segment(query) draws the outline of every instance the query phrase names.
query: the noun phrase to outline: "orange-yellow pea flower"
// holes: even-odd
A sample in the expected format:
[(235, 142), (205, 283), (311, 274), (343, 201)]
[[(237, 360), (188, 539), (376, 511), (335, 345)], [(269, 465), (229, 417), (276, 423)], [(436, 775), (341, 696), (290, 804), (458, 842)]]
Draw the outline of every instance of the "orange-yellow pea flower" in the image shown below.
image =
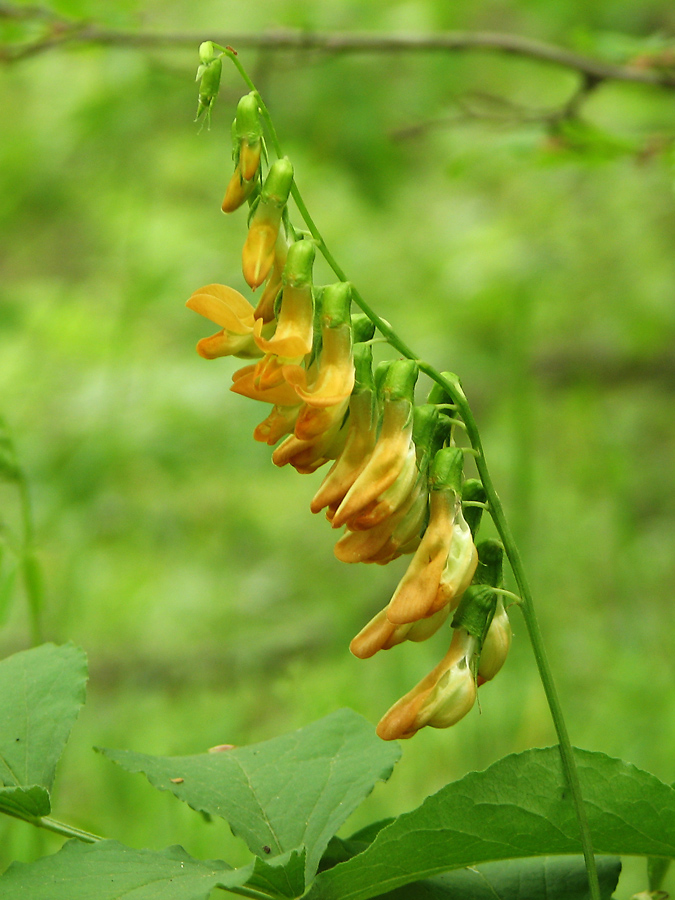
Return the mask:
[(311, 282), (311, 271), (315, 255), (314, 245), (308, 241), (298, 241), (290, 247), (283, 277), (284, 285), (276, 329), (273, 335), (268, 338), (264, 334), (264, 323), (262, 318), (256, 319), (254, 326), (254, 339), (259, 348), (266, 353), (271, 353), (283, 358), (294, 359), (305, 356), (312, 350), (313, 328), (313, 302)]
[(262, 128), (259, 116), (257, 96), (252, 92), (240, 99), (232, 129), (236, 164), (234, 173), (228, 185), (222, 205), (222, 211), (228, 213), (238, 209), (250, 195), (255, 187), (257, 173), (259, 169), (262, 149)]
[(449, 607), (438, 611), (435, 615), (417, 622), (403, 625), (393, 625), (386, 616), (386, 609), (381, 610), (361, 631), (352, 641), (350, 645), (350, 650), (355, 657), (362, 659), (369, 658), (379, 651), (389, 649), (407, 640), (418, 642), (424, 641), (437, 632), (447, 619), (450, 612)]
[(275, 450), (272, 456), (273, 463), (280, 467), (290, 463), (301, 474), (311, 473), (332, 459), (336, 459), (343, 449), (347, 431), (345, 420), (348, 407), (346, 403), (334, 408), (335, 412), (332, 423), (328, 429), (310, 440), (300, 440), (295, 435), (291, 435), (282, 442)]
[(293, 406), (297, 404), (297, 395), (294, 388), (285, 381), (271, 387), (261, 388), (256, 373), (257, 365), (248, 365), (232, 374), (233, 383), (229, 389), (233, 392), (257, 400), (281, 406)]
[[(439, 598), (440, 586), (451, 552), (452, 543), (457, 532), (456, 523), (465, 525), (461, 510), (461, 476), (463, 460), (461, 449), (445, 448), (436, 454), (431, 478), (430, 513), (428, 526), (406, 572), (401, 580), (387, 609), (387, 615), (393, 624), (403, 624), (416, 621), (431, 615), (443, 606), (460, 599), (446, 594), (442, 603)], [(474, 553), (473, 557), (462, 556), (461, 560), (464, 566), (462, 579), (466, 579), (469, 568), (468, 584), (478, 561)]]
[(289, 434), (293, 431), (300, 407), (300, 405), (294, 406), (285, 406), (275, 405), (270, 413), (256, 428), (253, 435), (255, 440), (273, 446), (283, 437)]
[(277, 239), (281, 223), (282, 214), (290, 193), (293, 179), (293, 169), (289, 160), (283, 159), (276, 161), (270, 168), (258, 203), (254, 211), (245, 243), (242, 252), (242, 270), (248, 284), (254, 290), (266, 280), (273, 266)]
[(472, 669), (472, 659), (476, 649), (477, 639), (459, 627), (454, 632), (450, 647), (444, 659), (414, 688), (402, 698), (386, 713), (377, 726), (377, 733), (383, 740), (390, 740), (410, 738), (421, 728), (427, 725), (438, 728), (450, 727), (468, 713), (474, 704), (476, 696), (476, 684)]
[(211, 336), (198, 341), (197, 348), (200, 355), (208, 359), (229, 355), (245, 358), (253, 358), (263, 355), (253, 339), (254, 316), (252, 306), (239, 292), (227, 286), (219, 284), (209, 284), (195, 291), (186, 303), (189, 308), (220, 326), (222, 330)]
[(380, 434), (372, 452), (365, 466), (349, 489), (333, 516), (332, 523), (336, 528), (372, 510), (380, 497), (395, 481), (410, 459), (410, 454), (414, 452), (412, 442), (413, 414), (412, 392), (417, 374), (416, 366), (408, 360), (401, 360), (393, 363), (386, 378), (384, 388), (384, 404)]

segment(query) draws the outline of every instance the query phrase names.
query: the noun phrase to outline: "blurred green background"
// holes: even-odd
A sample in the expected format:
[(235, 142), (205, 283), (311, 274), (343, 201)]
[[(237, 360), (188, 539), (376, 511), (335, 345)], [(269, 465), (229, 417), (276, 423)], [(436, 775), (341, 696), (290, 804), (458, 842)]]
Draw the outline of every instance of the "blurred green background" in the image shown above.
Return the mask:
[[(242, 862), (247, 854), (222, 823), (211, 824), (90, 751), (100, 745), (171, 755), (266, 739), (348, 704), (373, 722), (437, 662), (448, 634), (360, 661), (348, 654), (348, 641), (388, 600), (407, 563), (351, 568), (333, 559), (331, 528), (307, 508), (321, 478), (273, 468), (269, 449), (250, 436), (268, 409), (227, 392), (237, 360), (200, 360), (193, 345), (213, 328), (183, 307), (193, 289), (216, 280), (243, 290), (240, 262), (245, 214), (224, 217), (218, 207), (231, 170), (229, 128), (242, 84), (227, 66), (210, 132), (193, 125), (197, 42), (217, 33), (281, 27), (411, 32), (486, 28), (531, 36), (619, 62), (659, 45), (675, 30), (675, 9), (664, 0), (560, 0), (550, 4), (485, 0), (302, 4), (288, 0), (103, 4), (63, 1), (52, 8), (116, 28), (195, 34), (194, 49), (78, 46), (46, 52), (0, 69), (0, 107), (5, 130), (0, 147), (0, 405), (28, 477), (45, 588), (45, 639), (78, 642), (90, 655), (90, 694), (60, 769), (54, 815), (131, 845), (159, 847), (179, 841), (193, 854)], [(430, 363), (459, 372), (481, 427), (489, 464), (522, 547), (574, 744), (625, 758), (669, 781), (675, 779), (673, 653), (675, 561), (675, 253), (675, 214), (671, 145), (675, 131), (675, 91), (606, 83), (583, 105), (583, 120), (556, 132), (545, 121), (502, 121), (500, 97), (533, 110), (560, 106), (575, 91), (576, 75), (534, 61), (483, 53), (342, 56), (244, 51), (240, 55), (263, 91), (309, 207), (334, 253), (370, 302)], [(442, 784), (514, 751), (555, 740), (520, 616), (513, 610), (513, 652), (499, 677), (481, 691), (481, 707), (450, 731), (424, 730), (409, 744), (389, 786), (377, 788), (350, 826), (410, 809)], [(0, 820), (0, 866), (58, 848), (59, 840)], [(29, 646), (26, 601), (19, 590), (2, 613), (1, 656)], [(14, 487), (0, 485), (2, 521), (13, 529), (19, 516)], [(489, 115), (466, 118), (456, 98)], [(27, 36), (16, 23), (3, 32), (6, 41)], [(330, 280), (327, 268), (318, 265), (317, 282)]]

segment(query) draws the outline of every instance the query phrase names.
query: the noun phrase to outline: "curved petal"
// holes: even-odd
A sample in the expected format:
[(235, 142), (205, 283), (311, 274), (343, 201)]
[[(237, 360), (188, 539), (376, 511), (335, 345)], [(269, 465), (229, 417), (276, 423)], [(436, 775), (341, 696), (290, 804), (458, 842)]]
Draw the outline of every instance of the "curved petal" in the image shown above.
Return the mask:
[(198, 289), (193, 293), (186, 303), (187, 307), (215, 323), (222, 328), (235, 334), (250, 334), (253, 329), (253, 307), (239, 292), (228, 286), (219, 284), (210, 284)]

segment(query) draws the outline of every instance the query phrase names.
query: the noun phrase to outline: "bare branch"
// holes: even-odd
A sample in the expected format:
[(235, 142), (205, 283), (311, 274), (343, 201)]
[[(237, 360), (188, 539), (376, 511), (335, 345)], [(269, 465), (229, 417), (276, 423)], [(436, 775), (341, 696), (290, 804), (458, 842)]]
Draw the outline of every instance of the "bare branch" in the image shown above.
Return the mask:
[[(357, 32), (339, 33), (326, 33), (291, 30), (275, 30), (257, 33), (193, 34), (132, 32), (109, 30), (85, 23), (69, 23), (63, 31), (36, 42), (5, 51), (3, 57), (7, 60), (17, 60), (61, 44), (88, 43), (143, 47), (194, 47), (207, 38), (239, 49), (247, 48), (271, 52), (292, 51), (312, 51), (335, 55), (363, 53), (380, 54), (432, 52), (483, 51), (511, 54), (533, 59), (578, 72), (584, 76), (589, 84), (611, 81), (632, 82), (675, 89), (675, 73), (642, 65), (617, 65), (549, 44), (510, 34), (456, 31), (437, 34), (381, 34)], [(44, 19), (50, 13), (38, 7), (16, 7), (12, 4), (0, 3), (0, 17), (26, 17), (23, 10), (30, 10)]]

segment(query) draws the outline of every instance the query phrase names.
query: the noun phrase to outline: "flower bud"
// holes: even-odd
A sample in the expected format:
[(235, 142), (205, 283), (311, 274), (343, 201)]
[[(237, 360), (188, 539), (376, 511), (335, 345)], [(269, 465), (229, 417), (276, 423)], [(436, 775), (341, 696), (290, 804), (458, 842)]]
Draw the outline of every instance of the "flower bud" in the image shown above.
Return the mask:
[(502, 598), (498, 596), (496, 609), (482, 645), (477, 672), (479, 685), (492, 679), (499, 672), (505, 661), (511, 645), (512, 633), (509, 618), (504, 606)]
[(256, 184), (256, 176), (259, 170), (262, 151), (262, 126), (259, 115), (257, 94), (252, 92), (240, 99), (232, 129), (233, 143), (233, 154), (235, 161), (235, 170), (228, 185), (222, 205), (222, 211), (228, 213), (237, 209), (251, 194)]
[[(222, 68), (222, 62), (219, 57), (215, 57), (206, 62), (201, 64), (198, 70), (197, 77), (200, 81), (198, 101), (198, 107), (195, 121), (198, 121), (205, 113), (208, 118), (219, 91)], [(208, 44), (211, 42), (204, 42)]]
[(264, 184), (261, 196), (252, 217), (247, 238), (242, 251), (242, 265), (244, 277), (254, 291), (267, 278), (273, 265), (275, 248), (283, 211), (291, 190), (293, 179), (293, 167), (289, 160), (285, 158), (277, 161), (271, 166)]

